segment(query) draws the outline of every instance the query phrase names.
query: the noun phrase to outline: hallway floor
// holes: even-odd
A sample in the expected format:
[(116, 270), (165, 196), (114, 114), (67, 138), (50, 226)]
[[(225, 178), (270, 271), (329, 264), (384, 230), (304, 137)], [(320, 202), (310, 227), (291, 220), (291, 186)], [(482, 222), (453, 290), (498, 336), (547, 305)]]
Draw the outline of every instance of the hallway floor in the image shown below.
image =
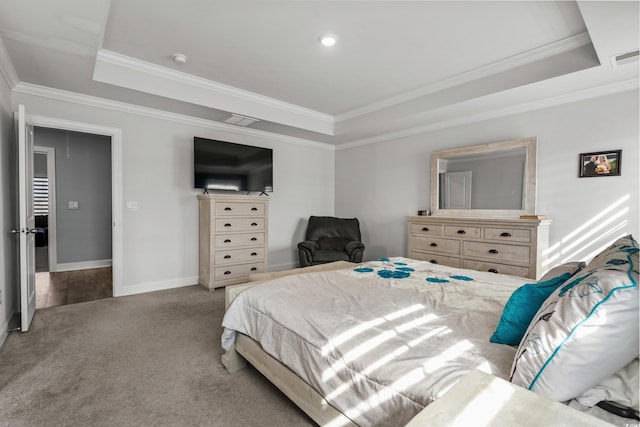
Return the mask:
[(110, 267), (91, 269), (60, 272), (44, 272), (36, 273), (36, 309), (78, 303), (112, 297), (112, 268)]

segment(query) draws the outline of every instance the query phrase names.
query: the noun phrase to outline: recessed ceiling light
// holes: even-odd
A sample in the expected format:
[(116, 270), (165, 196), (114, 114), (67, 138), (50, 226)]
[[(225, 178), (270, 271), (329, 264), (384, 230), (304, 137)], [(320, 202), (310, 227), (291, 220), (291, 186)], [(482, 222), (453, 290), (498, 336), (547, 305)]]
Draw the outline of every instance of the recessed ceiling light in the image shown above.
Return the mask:
[(320, 43), (325, 46), (332, 46), (336, 44), (338, 37), (332, 34), (324, 34), (319, 37), (319, 39)]
[(175, 53), (173, 56), (173, 61), (179, 64), (184, 64), (186, 63), (188, 58), (187, 57), (186, 55), (179, 53)]

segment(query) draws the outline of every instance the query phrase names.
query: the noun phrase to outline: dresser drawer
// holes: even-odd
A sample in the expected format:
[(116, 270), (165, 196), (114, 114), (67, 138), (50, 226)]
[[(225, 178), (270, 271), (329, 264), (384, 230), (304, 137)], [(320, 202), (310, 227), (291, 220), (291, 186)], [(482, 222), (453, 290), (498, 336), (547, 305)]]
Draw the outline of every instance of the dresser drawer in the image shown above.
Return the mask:
[(473, 238), (477, 238), (481, 236), (481, 227), (473, 227), (462, 225), (448, 225), (444, 227), (444, 236), (460, 237)]
[(531, 231), (527, 229), (520, 229), (498, 228), (485, 228), (484, 235), (484, 239), (499, 240), (503, 241), (526, 242), (531, 242)]
[(224, 280), (240, 278), (255, 273), (264, 272), (264, 262), (256, 262), (258, 263), (253, 263), (237, 265), (223, 266), (215, 268), (214, 277), (216, 281), (220, 280)]
[(411, 231), (410, 229), (411, 234), (432, 235), (437, 236), (441, 236), (443, 233), (443, 225), (424, 224), (416, 223), (411, 223)]
[(216, 232), (229, 232), (258, 231), (263, 231), (265, 228), (265, 218), (223, 218), (215, 220), (215, 228)]
[(244, 262), (260, 261), (264, 259), (264, 248), (252, 248), (216, 251), (215, 256), (215, 261), (216, 265), (231, 264), (243, 263)]
[(463, 257), (469, 257), (480, 258), (503, 261), (528, 264), (530, 249), (528, 246), (521, 246), (504, 244), (487, 242), (479, 242), (465, 241), (463, 244)]
[(265, 210), (265, 205), (262, 203), (231, 202), (230, 202), (219, 202), (215, 204), (215, 212), (216, 216), (264, 216)]
[(263, 246), (265, 241), (265, 234), (260, 232), (258, 233), (226, 234), (216, 235), (214, 239), (216, 250), (222, 249), (243, 247), (248, 246)]
[(460, 251), (460, 242), (457, 240), (425, 236), (417, 235), (412, 237), (413, 246), (412, 249), (418, 249), (427, 250), (433, 253), (443, 253), (455, 255), (459, 255)]
[(436, 254), (425, 252), (412, 251), (408, 256), (413, 259), (427, 261), (436, 264), (460, 268), (460, 259), (455, 257), (451, 257), (439, 254)]
[(466, 259), (462, 261), (462, 268), (488, 272), (504, 274), (525, 277), (530, 277), (530, 272), (529, 268), (525, 267), (502, 264), (497, 263), (477, 261)]

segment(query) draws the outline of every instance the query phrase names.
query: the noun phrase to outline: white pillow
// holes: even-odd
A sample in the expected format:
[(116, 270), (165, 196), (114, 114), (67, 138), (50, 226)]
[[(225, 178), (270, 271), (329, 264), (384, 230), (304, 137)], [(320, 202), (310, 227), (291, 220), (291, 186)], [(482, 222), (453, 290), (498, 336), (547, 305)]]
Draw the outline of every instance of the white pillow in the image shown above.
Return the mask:
[(588, 407), (592, 407), (601, 401), (605, 400), (617, 403), (625, 407), (632, 408), (638, 411), (640, 408), (640, 399), (639, 395), (640, 391), (639, 366), (639, 359), (637, 356), (633, 361), (610, 377), (581, 395), (576, 400), (581, 404)]
[(584, 269), (561, 286), (546, 300), (532, 321), (520, 344), (512, 367), (511, 380), (516, 384), (557, 401), (567, 401), (579, 396), (600, 383), (624, 367), (638, 356), (640, 344), (638, 326), (640, 318), (637, 265), (638, 247), (634, 240), (628, 236), (605, 250)]

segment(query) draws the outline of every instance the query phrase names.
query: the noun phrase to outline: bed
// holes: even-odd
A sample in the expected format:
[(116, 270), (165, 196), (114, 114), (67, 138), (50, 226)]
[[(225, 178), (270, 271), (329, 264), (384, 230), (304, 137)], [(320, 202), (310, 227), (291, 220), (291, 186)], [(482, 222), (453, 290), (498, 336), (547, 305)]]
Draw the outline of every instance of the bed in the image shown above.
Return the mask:
[(223, 362), (229, 371), (240, 369), (246, 361), (250, 362), (320, 425), (399, 426), (406, 424), (432, 402), (441, 398), (464, 377), (477, 369), (508, 381), (512, 379), (514, 362), (519, 346), (490, 343), (505, 306), (515, 290), (532, 281), (524, 278), (448, 267), (401, 257), (387, 258), (329, 271), (307, 272), (227, 288), (227, 312), (223, 321)]

